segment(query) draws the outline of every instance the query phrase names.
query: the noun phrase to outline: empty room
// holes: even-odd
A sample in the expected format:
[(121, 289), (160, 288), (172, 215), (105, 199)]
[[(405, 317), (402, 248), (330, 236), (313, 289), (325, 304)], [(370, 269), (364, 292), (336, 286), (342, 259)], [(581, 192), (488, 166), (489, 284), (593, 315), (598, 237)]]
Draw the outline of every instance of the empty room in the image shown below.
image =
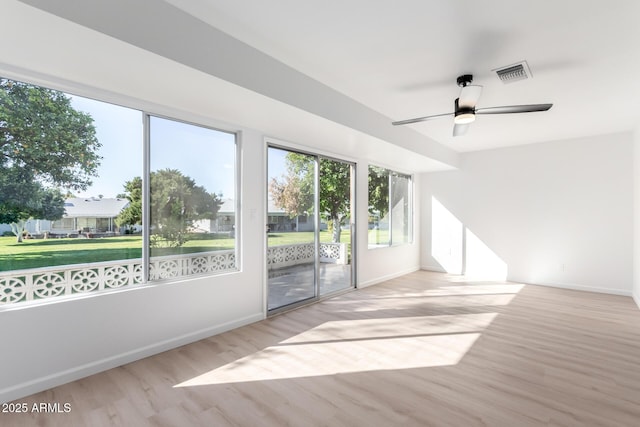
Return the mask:
[(631, 0), (534, 2), (454, 0), (349, 1), (165, 0), (3, 0), (0, 33), (0, 213), (0, 425), (13, 426), (630, 426), (640, 425), (640, 48), (640, 3)]

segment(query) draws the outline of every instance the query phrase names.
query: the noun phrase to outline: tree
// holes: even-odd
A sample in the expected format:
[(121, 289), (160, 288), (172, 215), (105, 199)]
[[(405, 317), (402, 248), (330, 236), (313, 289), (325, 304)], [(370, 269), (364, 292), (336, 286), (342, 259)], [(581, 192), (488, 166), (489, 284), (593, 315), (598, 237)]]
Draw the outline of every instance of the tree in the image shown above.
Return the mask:
[(95, 134), (92, 116), (73, 109), (69, 98), (62, 92), (0, 78), (0, 222), (11, 223), (14, 234), (17, 230), (20, 242), (25, 222), (31, 218), (48, 219), (59, 219), (64, 213), (64, 199), (59, 189), (76, 190), (86, 189), (91, 183), (91, 178), (97, 175), (100, 158), (97, 152), (100, 146)]
[[(288, 153), (286, 157), (287, 169), (287, 174), (280, 179), (272, 178), (269, 189), (275, 205), (286, 211), (290, 216), (294, 216), (309, 212), (313, 207), (313, 202), (315, 175), (314, 171), (315, 165), (314, 157), (296, 153)], [(350, 166), (346, 163), (325, 159), (320, 159), (319, 166), (319, 209), (320, 213), (329, 224), (333, 242), (340, 243), (341, 227), (349, 217), (350, 211), (351, 187), (350, 182)]]
[[(197, 185), (193, 179), (174, 169), (164, 169), (150, 173), (150, 210), (151, 242), (153, 246), (169, 246), (173, 247), (182, 246), (187, 240), (192, 226), (195, 221), (205, 219), (215, 219), (222, 203), (219, 195), (207, 192), (205, 188)], [(123, 210), (115, 220), (118, 225), (133, 225), (142, 223), (142, 180), (139, 176), (124, 184), (125, 195), (130, 201), (129, 206)]]
[(142, 181), (141, 177), (134, 177), (131, 181), (127, 181), (124, 185), (125, 193), (119, 194), (117, 198), (124, 198), (128, 199), (130, 203), (118, 215), (115, 220), (116, 224), (120, 227), (124, 226), (129, 227), (142, 224)]
[(340, 242), (341, 227), (350, 216), (351, 198), (350, 165), (340, 162), (330, 160), (320, 159), (320, 211), (326, 221), (328, 221), (332, 235), (332, 241), (336, 243)]
[(6, 223), (10, 224), (12, 232), (17, 236), (17, 242), (22, 242), (27, 221), (32, 218), (55, 220), (61, 218), (64, 213), (64, 196), (59, 190), (44, 187), (38, 182), (33, 179), (33, 174), (26, 168), (9, 167), (0, 173), (0, 188), (2, 200), (0, 204), (0, 223)]
[(368, 177), (368, 195), (369, 213), (372, 215), (379, 215), (380, 218), (384, 217), (388, 212), (389, 208), (389, 170), (375, 166), (369, 166)]
[(275, 205), (283, 210), (292, 218), (302, 215), (308, 215), (313, 206), (314, 195), (313, 184), (313, 159), (306, 156), (290, 152), (287, 156), (287, 174), (280, 179), (274, 178), (269, 182), (269, 190)]

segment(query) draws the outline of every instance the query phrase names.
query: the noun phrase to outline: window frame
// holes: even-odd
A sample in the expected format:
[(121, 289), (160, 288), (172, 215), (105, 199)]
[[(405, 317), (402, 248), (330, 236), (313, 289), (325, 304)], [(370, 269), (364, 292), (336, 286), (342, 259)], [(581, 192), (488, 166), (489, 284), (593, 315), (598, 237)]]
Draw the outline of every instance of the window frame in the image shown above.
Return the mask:
[[(223, 274), (234, 273), (242, 271), (240, 246), (242, 229), (241, 224), (240, 198), (241, 162), (241, 131), (231, 131), (195, 122), (161, 114), (157, 114), (143, 109), (143, 174), (142, 197), (143, 208), (142, 217), (143, 238), (142, 257), (142, 265), (143, 269), (142, 276), (144, 284), (173, 282), (191, 278), (217, 276)], [(150, 231), (150, 222), (151, 192), (150, 185), (151, 163), (151, 118), (166, 120), (232, 135), (234, 139), (234, 223), (235, 227), (234, 236), (234, 262), (235, 268), (221, 271), (185, 275), (164, 279), (150, 279), (151, 262)]]
[[(387, 185), (388, 191), (387, 195), (388, 201), (387, 209), (388, 221), (388, 230), (389, 236), (387, 242), (379, 244), (372, 244), (369, 240), (369, 233), (367, 233), (367, 249), (372, 250), (388, 247), (395, 247), (414, 243), (414, 229), (413, 225), (414, 217), (414, 206), (413, 175), (397, 171), (386, 167), (369, 164), (367, 168), (368, 179), (370, 175), (372, 167), (384, 170), (387, 175)], [(407, 225), (407, 241), (394, 242), (394, 221), (393, 208), (394, 192), (392, 182), (394, 177), (401, 177), (407, 179)], [(368, 187), (367, 191), (368, 201), (370, 197), (370, 192)]]

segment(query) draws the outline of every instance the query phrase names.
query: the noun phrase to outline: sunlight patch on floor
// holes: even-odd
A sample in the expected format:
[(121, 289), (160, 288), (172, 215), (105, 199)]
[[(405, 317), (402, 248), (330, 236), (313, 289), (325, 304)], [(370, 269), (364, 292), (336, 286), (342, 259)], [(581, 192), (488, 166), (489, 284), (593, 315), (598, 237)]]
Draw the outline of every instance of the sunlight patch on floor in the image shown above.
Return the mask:
[[(515, 294), (519, 293), (526, 285), (515, 283), (494, 284), (480, 283), (478, 284), (460, 285), (439, 287), (439, 288), (430, 290), (429, 295), (435, 295), (439, 293), (444, 293), (450, 295), (464, 295)], [(450, 281), (468, 281), (464, 276), (459, 276), (455, 278)]]
[(481, 313), (475, 314), (453, 315), (330, 321), (283, 341), (277, 345), (269, 347), (174, 386), (181, 387), (320, 376), (369, 371), (407, 369), (456, 365), (460, 361), (495, 318), (498, 313)]
[[(383, 310), (401, 310), (419, 306), (423, 307), (444, 308), (492, 306), (506, 306), (512, 302), (519, 290), (515, 288), (509, 289), (496, 289), (490, 292), (480, 290), (470, 287), (466, 291), (454, 288), (441, 290), (430, 293), (414, 293), (409, 297), (402, 295), (391, 295), (379, 298), (373, 298), (365, 303), (359, 301), (337, 300), (323, 303), (332, 305), (332, 310), (338, 310), (362, 313)], [(395, 301), (391, 309), (391, 300)]]

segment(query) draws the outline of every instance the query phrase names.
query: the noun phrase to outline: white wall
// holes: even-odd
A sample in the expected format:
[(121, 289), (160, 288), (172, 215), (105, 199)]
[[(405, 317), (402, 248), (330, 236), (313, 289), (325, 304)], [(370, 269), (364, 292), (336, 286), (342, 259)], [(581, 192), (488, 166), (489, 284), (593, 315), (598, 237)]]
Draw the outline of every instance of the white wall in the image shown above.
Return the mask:
[(636, 129), (633, 135), (633, 153), (634, 175), (633, 180), (634, 184), (633, 188), (634, 194), (634, 228), (633, 239), (634, 243), (633, 252), (633, 269), (634, 273), (633, 282), (633, 297), (640, 308), (640, 124)]
[[(632, 289), (633, 271), (633, 167), (631, 134), (616, 134), (579, 139), (545, 143), (464, 154), (460, 171), (427, 173), (421, 175), (422, 230), (421, 263), (423, 269), (443, 270), (443, 266), (455, 266), (464, 252), (460, 240), (463, 227), (474, 235), (467, 234), (467, 248), (472, 237), (475, 246), (482, 246), (489, 263), (498, 268), (504, 261), (508, 280), (630, 295)], [(434, 207), (446, 210), (447, 221), (441, 219), (435, 230), (432, 226)], [(465, 261), (469, 263), (477, 254), (467, 252)], [(439, 253), (433, 253), (432, 242), (439, 242)]]

